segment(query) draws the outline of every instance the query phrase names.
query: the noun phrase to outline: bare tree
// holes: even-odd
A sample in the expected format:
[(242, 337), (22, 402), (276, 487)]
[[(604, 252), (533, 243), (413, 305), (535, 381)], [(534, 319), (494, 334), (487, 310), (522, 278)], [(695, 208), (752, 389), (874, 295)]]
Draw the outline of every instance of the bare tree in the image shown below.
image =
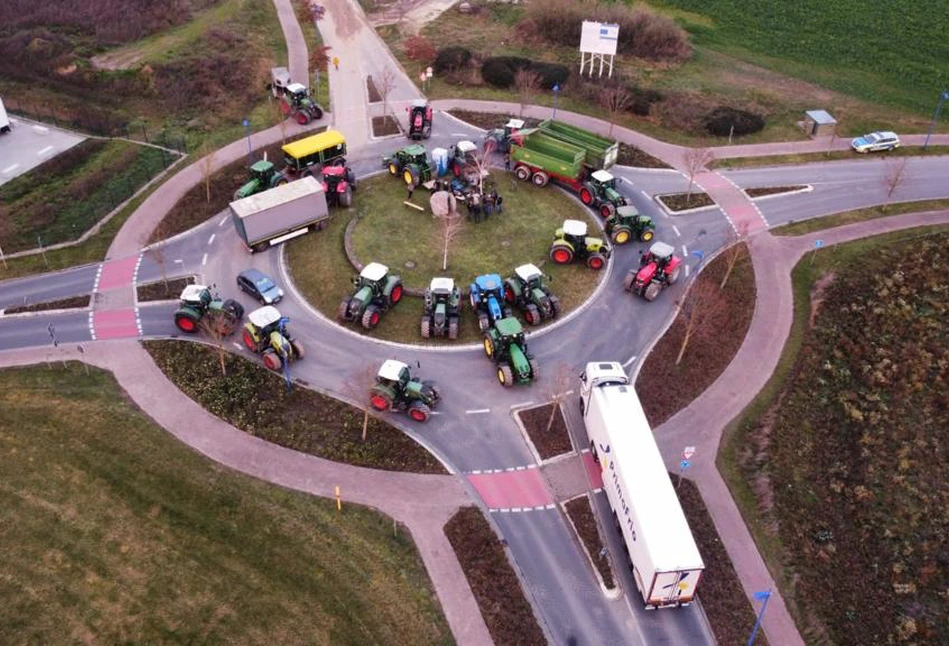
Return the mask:
[(198, 328), (211, 339), (219, 360), (222, 376), (227, 377), (226, 366), (226, 362), (227, 352), (225, 348), (224, 342), (226, 338), (233, 330), (235, 324), (224, 312), (218, 311), (208, 311), (200, 320), (198, 324)]
[(388, 122), (389, 118), (387, 106), (388, 98), (396, 83), (396, 77), (395, 72), (388, 66), (383, 69), (381, 77), (376, 85), (376, 89), (380, 96), (383, 105), (382, 109), (384, 122)]
[(276, 115), (276, 125), (278, 125), (281, 135), (282, 143), (286, 143), (288, 124), (289, 119), (284, 115), (281, 106), (281, 102), (278, 101), (275, 105)]
[(211, 200), (210, 188), (211, 178), (213, 174), (213, 168), (216, 151), (210, 146), (206, 146), (206, 155), (200, 160), (201, 167), (206, 189), (206, 199), (209, 204)]
[(612, 136), (613, 129), (617, 114), (623, 112), (630, 103), (633, 98), (626, 87), (621, 85), (613, 85), (603, 89), (599, 97), (602, 106), (608, 111), (610, 124), (608, 136)]
[(395, 0), (392, 7), (393, 12), (396, 18), (396, 23), (401, 28), (408, 14), (416, 3), (416, 0)]
[(573, 376), (569, 366), (563, 362), (559, 362), (550, 374), (550, 377), (544, 380), (545, 387), (543, 391), (543, 396), (551, 403), (551, 410), (545, 431), (550, 432), (561, 404), (567, 397), (571, 389), (570, 387), (573, 381)]
[(690, 340), (695, 331), (720, 314), (726, 306), (726, 302), (720, 290), (711, 280), (700, 275), (688, 291), (681, 303), (682, 307), (680, 313), (685, 327), (681, 346), (674, 365), (679, 365), (684, 355)]
[(168, 295), (169, 286), (167, 275), (167, 259), (164, 246), (167, 235), (167, 225), (164, 219), (158, 222), (153, 231), (152, 236), (156, 241), (147, 249), (147, 254), (151, 259), (158, 266), (164, 287), (166, 296)]
[(541, 75), (537, 72), (522, 68), (515, 73), (514, 80), (514, 85), (518, 95), (520, 110), (519, 116), (523, 117), (524, 108), (528, 104), (532, 103), (534, 97), (538, 93), (541, 83)]
[(890, 203), (892, 197), (901, 186), (905, 183), (906, 177), (906, 169), (908, 158), (905, 157), (898, 160), (889, 158), (886, 162), (886, 169), (884, 177), (885, 185), (887, 189), (886, 200), (882, 208), (883, 211), (886, 211)]
[(447, 270), (448, 256), (451, 245), (463, 231), (465, 227), (465, 218), (456, 212), (449, 211), (447, 214), (437, 216), (440, 222), (436, 232), (437, 238), (443, 249), (443, 254), (442, 271)]
[(726, 247), (723, 253), (723, 257), (726, 269), (719, 288), (723, 290), (739, 258), (743, 255), (746, 249), (744, 243), (748, 233), (748, 222), (743, 222), (737, 230), (731, 229), (725, 243)]
[(376, 416), (377, 412), (367, 400), (376, 381), (377, 368), (372, 364), (367, 363), (350, 374), (343, 383), (344, 389), (349, 398), (354, 402), (365, 402), (364, 404), (356, 403), (355, 406), (364, 412), (364, 417), (361, 436), (363, 442), (367, 440), (368, 424), (371, 416)]
[(687, 148), (683, 154), (682, 159), (684, 165), (689, 179), (689, 184), (687, 194), (687, 202), (690, 201), (696, 176), (709, 164), (715, 159), (714, 152), (708, 148)]

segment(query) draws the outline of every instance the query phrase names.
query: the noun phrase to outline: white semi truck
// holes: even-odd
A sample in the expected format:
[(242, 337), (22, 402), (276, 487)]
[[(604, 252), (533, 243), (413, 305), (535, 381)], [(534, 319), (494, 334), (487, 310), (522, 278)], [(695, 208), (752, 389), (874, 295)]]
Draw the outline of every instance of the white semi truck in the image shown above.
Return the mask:
[(311, 230), (322, 230), (328, 223), (330, 217), (323, 185), (310, 175), (299, 180), (278, 186), (230, 203), (230, 208), (235, 229), (245, 244), (252, 252), (263, 251), (269, 247), (304, 234)]
[(691, 604), (704, 567), (703, 563), (640, 402), (621, 365), (615, 362), (590, 362), (580, 377), (581, 407), (593, 455), (602, 469), (603, 485), (629, 554), (634, 579), (647, 609), (683, 606)]

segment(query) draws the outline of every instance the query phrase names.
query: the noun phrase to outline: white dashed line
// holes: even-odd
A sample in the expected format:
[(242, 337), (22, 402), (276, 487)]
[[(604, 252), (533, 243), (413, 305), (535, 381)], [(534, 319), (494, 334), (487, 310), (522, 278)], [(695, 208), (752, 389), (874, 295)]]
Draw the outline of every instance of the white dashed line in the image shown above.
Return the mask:
[(227, 221), (228, 217), (226, 216), (224, 216), (220, 221), (218, 225), (218, 227), (222, 227)]
[(516, 404), (510, 406), (511, 409), (520, 408), (526, 407), (531, 405), (534, 403), (532, 399), (531, 401), (524, 402)]
[(683, 253), (684, 256), (688, 256), (688, 250), (686, 246), (687, 245), (682, 245), (682, 249)]
[(52, 151), (53, 151), (54, 147), (52, 146), (48, 146), (44, 148), (37, 152), (37, 156), (42, 156)]
[(179, 264), (183, 264), (183, 259), (176, 259), (175, 258), (174, 263)]
[(32, 127), (34, 131), (41, 133), (47, 133), (49, 132), (49, 128), (43, 126), (35, 125)]
[(209, 254), (205, 253), (202, 258), (202, 266), (206, 265), (207, 259), (208, 259), (208, 255)]
[(650, 195), (644, 190), (641, 189), (640, 191), (642, 195), (648, 199), (650, 199)]
[(16, 163), (2, 170), (3, 173), (9, 173), (15, 170), (19, 167), (19, 163)]
[(690, 273), (690, 267), (687, 263), (685, 266), (685, 274), (687, 278), (689, 277)]
[(631, 364), (637, 359), (637, 355), (633, 355), (629, 360), (622, 364), (622, 367), (626, 368), (627, 367)]
[(473, 410), (466, 410), (465, 413), (468, 414), (485, 414), (490, 413), (490, 409), (475, 409)]
[(451, 133), (451, 135), (449, 136), (456, 137), (465, 137), (469, 136), (469, 133)]
[(681, 237), (681, 234), (677, 226), (673, 225), (672, 228), (674, 231), (677, 237)]
[(238, 350), (242, 350), (243, 349), (241, 345), (242, 344), (240, 344), (236, 342), (232, 342), (232, 346), (233, 344)]
[(90, 311), (88, 317), (88, 324), (90, 332), (91, 338), (93, 341), (97, 340), (94, 327), (94, 313)]
[(216, 234), (212, 234), (209, 239), (207, 244), (210, 245), (212, 244), (215, 238)]

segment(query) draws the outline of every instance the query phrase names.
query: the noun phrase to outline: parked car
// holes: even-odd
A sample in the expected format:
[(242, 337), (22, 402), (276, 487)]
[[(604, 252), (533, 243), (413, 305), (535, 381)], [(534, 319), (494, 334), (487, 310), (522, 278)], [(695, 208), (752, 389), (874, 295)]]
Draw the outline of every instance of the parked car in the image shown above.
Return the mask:
[(865, 153), (877, 151), (887, 151), (897, 149), (900, 145), (899, 137), (893, 132), (885, 131), (878, 131), (853, 139), (851, 145), (854, 151), (860, 153)]
[(237, 277), (237, 284), (240, 289), (254, 298), (264, 305), (272, 305), (280, 301), (285, 293), (276, 285), (272, 279), (257, 269), (251, 268), (241, 272)]

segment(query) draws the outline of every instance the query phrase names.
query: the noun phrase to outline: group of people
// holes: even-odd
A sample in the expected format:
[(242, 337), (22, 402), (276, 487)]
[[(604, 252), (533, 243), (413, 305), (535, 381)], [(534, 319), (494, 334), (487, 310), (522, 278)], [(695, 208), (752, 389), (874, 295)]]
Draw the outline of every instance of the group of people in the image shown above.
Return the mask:
[[(501, 213), (503, 209), (503, 198), (498, 192), (495, 186), (491, 185), (490, 190), (479, 191), (457, 178), (450, 179), (435, 179), (428, 189), (433, 193), (444, 191), (451, 193), (459, 202), (463, 201), (467, 209), (468, 219), (474, 222), (480, 222), (493, 213)], [(410, 185), (407, 189), (407, 200), (411, 202), (415, 187)]]

